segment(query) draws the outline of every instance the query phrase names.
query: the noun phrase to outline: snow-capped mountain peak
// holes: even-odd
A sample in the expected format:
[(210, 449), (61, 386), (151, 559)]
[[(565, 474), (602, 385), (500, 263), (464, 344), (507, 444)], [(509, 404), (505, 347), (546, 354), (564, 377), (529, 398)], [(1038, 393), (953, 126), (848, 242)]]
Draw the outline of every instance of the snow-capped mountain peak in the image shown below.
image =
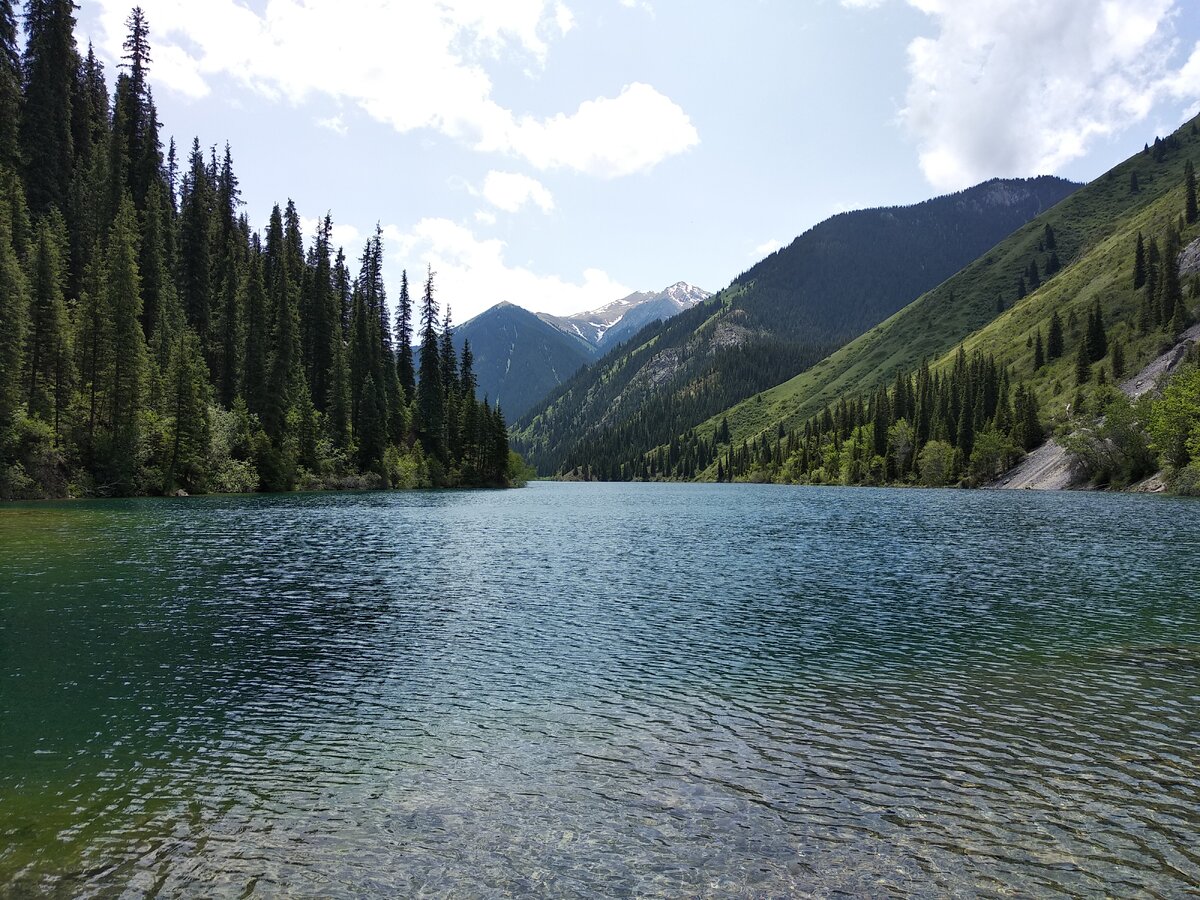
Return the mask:
[(597, 348), (604, 349), (629, 338), (646, 325), (658, 319), (667, 319), (708, 299), (712, 294), (689, 283), (680, 281), (658, 292), (638, 292), (610, 303), (600, 308), (565, 317), (538, 314), (540, 318), (564, 332), (582, 338)]

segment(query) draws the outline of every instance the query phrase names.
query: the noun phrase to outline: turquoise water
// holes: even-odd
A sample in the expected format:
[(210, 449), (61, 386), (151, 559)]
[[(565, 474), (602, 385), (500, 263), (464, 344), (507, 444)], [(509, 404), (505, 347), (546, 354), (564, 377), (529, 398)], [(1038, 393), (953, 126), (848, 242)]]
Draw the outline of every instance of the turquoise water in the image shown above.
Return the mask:
[(329, 495), (0, 507), (0, 896), (336, 896), (674, 896), (1096, 894), (1179, 896), (1200, 884), (1200, 502), (1127, 496), (804, 489), (740, 486), (539, 484), (511, 492)]

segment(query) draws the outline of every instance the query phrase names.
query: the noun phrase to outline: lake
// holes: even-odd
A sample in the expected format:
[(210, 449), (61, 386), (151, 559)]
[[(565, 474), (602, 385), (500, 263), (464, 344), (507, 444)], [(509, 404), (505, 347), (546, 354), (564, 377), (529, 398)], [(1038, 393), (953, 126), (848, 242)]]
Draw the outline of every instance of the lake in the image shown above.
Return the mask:
[(1180, 895), (1200, 883), (1200, 502), (1115, 495), (816, 489), (745, 486), (536, 484), (521, 491), (254, 497), (0, 506), (0, 895), (386, 896), (682, 896), (1074, 894)]

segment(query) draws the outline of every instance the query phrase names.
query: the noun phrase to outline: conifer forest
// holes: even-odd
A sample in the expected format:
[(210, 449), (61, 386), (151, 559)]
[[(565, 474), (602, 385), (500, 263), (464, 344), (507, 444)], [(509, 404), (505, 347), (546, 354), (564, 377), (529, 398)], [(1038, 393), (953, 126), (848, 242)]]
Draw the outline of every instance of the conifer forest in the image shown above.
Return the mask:
[(132, 9), (114, 93), (109, 95), (104, 68), (92, 49), (77, 47), (72, 0), (31, 0), (23, 12), (24, 44), (12, 0), (0, 2), (0, 498), (42, 498), (352, 488), (509, 485), (523, 468), (510, 454), (503, 412), (477, 397), (469, 344), (455, 352), (449, 310), (441, 313), (433, 271), (410, 293), (406, 272), (394, 303), (389, 304), (382, 274), (385, 247), (379, 229), (354, 258), (332, 243), (332, 216), (325, 214), (314, 234), (304, 236), (295, 204), (276, 205), (260, 231), (243, 210), (231, 146), (208, 146), (195, 137), (185, 151), (163, 136), (152, 93), (150, 24), (140, 8)]

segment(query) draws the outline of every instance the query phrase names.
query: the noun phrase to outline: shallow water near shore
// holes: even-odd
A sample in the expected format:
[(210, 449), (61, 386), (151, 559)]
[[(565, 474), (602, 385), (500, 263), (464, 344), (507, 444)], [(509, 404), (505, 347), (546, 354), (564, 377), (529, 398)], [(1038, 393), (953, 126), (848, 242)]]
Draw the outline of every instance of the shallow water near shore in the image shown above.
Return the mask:
[(293, 895), (774, 896), (786, 894), (1182, 894), (1200, 883), (1200, 503), (1168, 498), (1069, 494), (809, 489), (747, 486), (534, 484), (525, 491), (253, 497), (0, 506), (0, 896)]

